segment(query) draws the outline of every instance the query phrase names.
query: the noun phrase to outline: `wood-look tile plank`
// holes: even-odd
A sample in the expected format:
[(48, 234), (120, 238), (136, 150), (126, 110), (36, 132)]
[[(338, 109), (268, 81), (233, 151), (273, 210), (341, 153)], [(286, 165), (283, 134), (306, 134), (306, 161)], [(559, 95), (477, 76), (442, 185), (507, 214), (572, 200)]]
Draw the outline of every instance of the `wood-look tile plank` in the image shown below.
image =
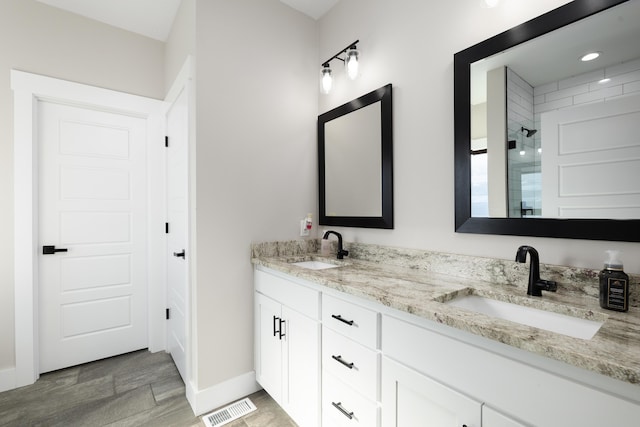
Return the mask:
[(54, 416), (48, 416), (34, 423), (38, 426), (40, 421), (48, 427), (95, 426), (102, 426), (143, 412), (147, 412), (156, 406), (150, 387), (148, 385), (124, 393), (88, 403), (89, 404), (75, 406), (64, 411), (59, 412)]
[[(0, 426), (7, 427), (65, 426), (118, 427), (206, 427), (199, 417), (195, 417), (185, 397), (185, 387), (170, 356), (164, 352), (154, 353), (143, 350), (45, 374), (34, 385), (0, 393)], [(260, 391), (249, 396), (259, 410), (229, 424), (224, 427), (287, 427), (296, 426), (266, 392)]]

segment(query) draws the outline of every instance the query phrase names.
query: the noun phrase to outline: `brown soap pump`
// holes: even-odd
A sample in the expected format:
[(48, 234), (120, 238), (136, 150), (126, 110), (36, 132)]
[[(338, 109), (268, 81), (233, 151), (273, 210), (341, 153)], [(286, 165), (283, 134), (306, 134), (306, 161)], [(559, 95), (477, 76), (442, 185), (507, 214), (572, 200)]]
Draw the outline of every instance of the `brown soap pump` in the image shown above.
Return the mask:
[(607, 250), (609, 257), (608, 261), (604, 263), (604, 268), (599, 274), (599, 298), (600, 306), (606, 309), (627, 312), (629, 304), (629, 276), (623, 272), (623, 263), (619, 259), (619, 252), (614, 250)]

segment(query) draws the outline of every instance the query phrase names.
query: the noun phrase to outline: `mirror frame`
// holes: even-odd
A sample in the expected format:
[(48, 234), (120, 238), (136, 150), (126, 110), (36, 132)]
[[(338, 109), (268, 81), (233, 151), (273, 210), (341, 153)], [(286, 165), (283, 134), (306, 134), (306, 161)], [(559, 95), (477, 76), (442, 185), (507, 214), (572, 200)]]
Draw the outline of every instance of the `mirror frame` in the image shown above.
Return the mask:
[[(380, 88), (318, 116), (317, 128), (318, 144), (319, 190), (319, 225), (393, 229), (393, 131), (392, 108), (392, 85), (388, 84)], [(326, 212), (325, 165), (325, 123), (372, 104), (376, 102), (381, 102), (381, 124), (382, 188), (382, 215), (378, 217), (356, 216), (328, 216)]]
[(454, 54), (454, 111), (455, 205), (455, 231), (461, 233), (509, 235), (635, 242), (640, 242), (640, 220), (585, 219), (525, 218), (496, 218), (471, 216), (471, 167), (470, 144), (471, 140), (470, 87), (470, 68), (472, 63), (553, 31), (629, 0), (592, 0), (588, 1), (573, 1), (466, 49)]

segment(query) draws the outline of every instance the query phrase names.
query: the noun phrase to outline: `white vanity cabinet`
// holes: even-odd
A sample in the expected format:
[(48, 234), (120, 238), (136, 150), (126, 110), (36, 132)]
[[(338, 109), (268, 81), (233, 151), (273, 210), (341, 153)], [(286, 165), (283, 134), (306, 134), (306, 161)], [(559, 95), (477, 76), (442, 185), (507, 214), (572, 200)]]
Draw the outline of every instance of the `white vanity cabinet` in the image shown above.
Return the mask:
[(372, 427), (379, 426), (379, 381), (380, 363), (379, 340), (379, 313), (349, 301), (323, 293), (322, 298), (322, 409), (323, 427), (353, 426)]
[[(550, 362), (538, 360), (535, 365), (518, 359), (526, 358), (526, 352), (518, 351), (508, 354), (506, 349), (499, 349), (497, 343), (487, 343), (453, 331), (441, 331), (439, 326), (427, 321), (414, 324), (391, 315), (383, 315), (381, 336), (383, 357), (382, 370), (382, 402), (383, 423), (384, 427), (430, 425), (479, 427), (564, 426), (586, 426), (599, 427), (637, 424), (640, 419), (640, 405), (588, 385), (581, 379), (570, 379), (570, 368), (563, 373), (554, 372)], [(584, 379), (593, 381), (592, 374), (586, 371)], [(439, 420), (432, 425), (432, 419)]]
[[(572, 426), (591, 427), (637, 425), (640, 420), (640, 392), (637, 385), (626, 383), (413, 315), (274, 271), (255, 268), (255, 359), (256, 379), (301, 427), (406, 427), (423, 426), (464, 427), (559, 427)], [(567, 338), (567, 345), (580, 345), (578, 338)]]
[(255, 360), (256, 380), (292, 418), (301, 427), (320, 427), (320, 349), (319, 292), (315, 290), (262, 271), (256, 270), (254, 278), (255, 284)]
[(382, 366), (382, 384), (384, 408), (383, 412), (382, 425), (386, 427), (402, 427), (425, 426), (458, 427), (526, 427), (520, 423), (468, 396), (450, 388), (445, 385), (388, 358), (383, 357)]
[(481, 403), (453, 390), (434, 380), (388, 358), (383, 356), (382, 368), (383, 412), (383, 426), (390, 427), (434, 426), (447, 427), (479, 427), (483, 425), (481, 419)]

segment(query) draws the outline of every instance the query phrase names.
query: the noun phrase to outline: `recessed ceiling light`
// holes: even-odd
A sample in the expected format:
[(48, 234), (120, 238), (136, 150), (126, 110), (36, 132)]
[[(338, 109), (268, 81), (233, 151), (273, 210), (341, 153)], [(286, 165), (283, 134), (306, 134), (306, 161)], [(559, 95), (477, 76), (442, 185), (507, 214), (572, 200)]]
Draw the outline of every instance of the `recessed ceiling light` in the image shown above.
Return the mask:
[(592, 53), (588, 53), (581, 57), (581, 61), (585, 62), (593, 60), (599, 57), (601, 53), (597, 52), (590, 52)]

